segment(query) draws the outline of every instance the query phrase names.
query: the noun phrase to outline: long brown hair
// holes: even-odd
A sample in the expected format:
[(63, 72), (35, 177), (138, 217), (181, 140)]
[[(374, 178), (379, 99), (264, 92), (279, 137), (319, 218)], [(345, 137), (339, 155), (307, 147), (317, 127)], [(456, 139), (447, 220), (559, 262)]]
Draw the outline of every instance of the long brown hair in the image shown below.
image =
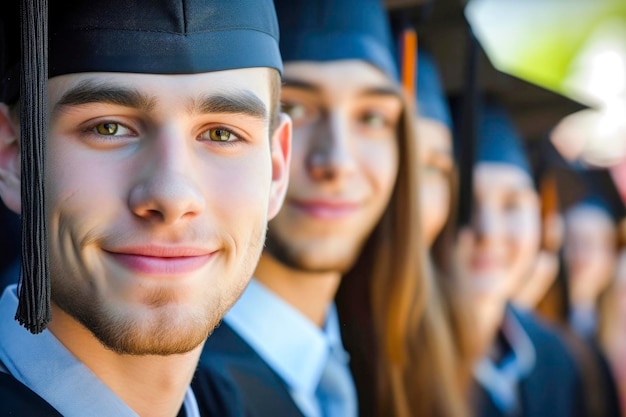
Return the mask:
[(460, 287), (455, 266), (454, 249), (457, 231), (457, 208), (459, 189), (458, 169), (454, 167), (449, 174), (447, 180), (450, 192), (450, 198), (449, 215), (441, 231), (434, 240), (429, 252), (437, 285), (440, 290), (444, 310), (451, 329), (456, 359), (456, 375), (468, 396), (473, 379), (473, 365), (480, 356), (480, 347), (476, 339), (475, 326), (476, 326), (469, 294)]
[(418, 192), (418, 158), (411, 107), (406, 101), (398, 133), (400, 156), (399, 171), (392, 197), (384, 214), (363, 248), (353, 268), (343, 277), (337, 296), (337, 302), (345, 345), (351, 356), (351, 365), (358, 391), (360, 416), (397, 416), (462, 417), (467, 415), (465, 390), (455, 370), (457, 362), (450, 323), (446, 316), (441, 293), (427, 267), (425, 250), (421, 237)]

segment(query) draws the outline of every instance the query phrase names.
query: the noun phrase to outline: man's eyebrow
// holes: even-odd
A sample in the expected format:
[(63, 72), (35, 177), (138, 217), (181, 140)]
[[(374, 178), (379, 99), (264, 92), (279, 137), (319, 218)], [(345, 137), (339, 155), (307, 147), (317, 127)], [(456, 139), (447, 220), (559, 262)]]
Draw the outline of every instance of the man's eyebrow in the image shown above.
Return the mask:
[(66, 92), (54, 106), (54, 112), (57, 112), (61, 107), (79, 105), (91, 103), (105, 103), (139, 109), (149, 112), (154, 107), (155, 103), (154, 99), (132, 88), (124, 87), (101, 82), (97, 82), (86, 80), (78, 84)]
[(192, 113), (199, 113), (203, 114), (216, 113), (220, 113), (241, 114), (264, 120), (268, 119), (268, 108), (260, 98), (252, 92), (244, 90), (244, 91), (204, 95), (197, 99), (193, 100), (189, 110)]
[(376, 86), (374, 87), (370, 87), (363, 90), (360, 94), (362, 96), (368, 96), (395, 97), (400, 99), (402, 95), (400, 89), (394, 86)]
[(283, 77), (283, 87), (289, 87), (296, 88), (306, 90), (312, 92), (320, 92), (321, 88), (315, 84), (305, 81), (297, 79), (287, 78), (289, 77)]
[[(397, 87), (384, 85), (385, 86), (379, 86), (367, 87), (358, 93), (361, 96), (379, 96), (400, 97), (402, 93)], [(319, 92), (323, 89), (316, 84), (297, 79), (292, 79), (285, 77), (283, 80), (284, 87), (289, 87), (301, 89), (313, 92)]]

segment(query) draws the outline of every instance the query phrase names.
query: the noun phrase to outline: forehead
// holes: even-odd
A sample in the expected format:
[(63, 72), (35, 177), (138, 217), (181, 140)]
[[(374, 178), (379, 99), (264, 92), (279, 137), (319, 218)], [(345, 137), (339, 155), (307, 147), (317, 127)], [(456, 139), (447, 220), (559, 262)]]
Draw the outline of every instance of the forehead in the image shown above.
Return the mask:
[(473, 174), (474, 187), (483, 194), (491, 194), (506, 191), (521, 191), (530, 190), (535, 191), (532, 179), (528, 173), (516, 165), (504, 163), (488, 162), (480, 162), (475, 166)]
[(416, 119), (416, 124), (419, 142), (426, 146), (426, 149), (431, 149), (446, 153), (452, 153), (452, 135), (450, 130), (446, 125), (439, 121), (434, 119), (418, 116)]
[(610, 214), (603, 209), (599, 207), (587, 204), (579, 204), (566, 211), (565, 215), (565, 219), (570, 227), (593, 225), (592, 227), (606, 226), (612, 229), (613, 222)]
[(175, 75), (124, 73), (87, 73), (69, 74), (50, 78), (48, 85), (49, 101), (52, 107), (70, 91), (82, 85), (99, 86), (110, 88), (132, 89), (158, 103), (164, 103), (169, 106), (186, 105), (204, 95), (225, 95), (236, 94), (253, 95), (268, 106), (271, 98), (270, 89), (270, 68), (246, 68), (194, 74), (179, 74)]
[(388, 89), (390, 93), (399, 94), (399, 88), (396, 82), (392, 80), (380, 70), (366, 61), (349, 59), (351, 60), (317, 61), (294, 61), (285, 63), (284, 67), (285, 81), (286, 86), (302, 86), (301, 82), (307, 84), (312, 92), (329, 95), (360, 94), (364, 90), (383, 87)]

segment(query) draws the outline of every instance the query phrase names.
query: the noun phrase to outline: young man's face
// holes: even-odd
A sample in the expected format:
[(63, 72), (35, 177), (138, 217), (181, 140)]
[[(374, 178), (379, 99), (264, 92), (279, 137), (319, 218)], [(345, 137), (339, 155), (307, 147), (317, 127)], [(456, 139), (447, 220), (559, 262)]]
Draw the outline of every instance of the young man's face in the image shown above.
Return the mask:
[(290, 183), (284, 207), (269, 225), (267, 250), (282, 262), (296, 268), (315, 271), (344, 271), (352, 265), (365, 240), (377, 223), (387, 205), (394, 186), (399, 164), (397, 129), (402, 109), (402, 103), (394, 83), (381, 72), (363, 61), (347, 60), (324, 62), (294, 62), (285, 64), (285, 83), (281, 94), (284, 110), (292, 117), (294, 135)]
[(467, 287), (479, 302), (487, 299), (502, 302), (511, 297), (523, 278), (528, 276), (539, 249), (541, 227), (538, 196), (530, 176), (519, 167), (509, 164), (489, 162), (481, 162), (474, 169), (474, 208), (472, 230), (472, 242), (467, 265), (461, 265), (462, 275), (467, 275)]
[(286, 181), (290, 129), (285, 121), (269, 140), (270, 70), (258, 68), (189, 75), (162, 75), (94, 73), (65, 75), (49, 80), (49, 91), (51, 115), (47, 145), (46, 188), (53, 308), (60, 308), (80, 321), (107, 346), (125, 354), (166, 354), (189, 351), (201, 343), (247, 284), (261, 252), (267, 221), (279, 210)]

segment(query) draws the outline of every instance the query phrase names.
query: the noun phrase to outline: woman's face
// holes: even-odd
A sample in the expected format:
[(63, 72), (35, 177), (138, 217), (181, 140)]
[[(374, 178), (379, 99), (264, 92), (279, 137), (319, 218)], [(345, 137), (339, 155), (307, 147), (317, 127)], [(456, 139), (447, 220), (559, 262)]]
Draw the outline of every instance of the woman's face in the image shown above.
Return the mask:
[(568, 275), (568, 286), (572, 303), (589, 303), (593, 304), (602, 291), (609, 285), (614, 273), (617, 255), (616, 250), (616, 229), (611, 217), (605, 210), (596, 206), (582, 204), (573, 207), (565, 213), (565, 240), (563, 248), (565, 264)]
[(528, 275), (539, 250), (540, 240), (540, 223), (539, 198), (529, 174), (515, 165), (490, 162), (480, 162), (474, 169), (474, 201), (472, 226), (469, 235), (466, 253), (462, 260), (467, 265), (461, 265), (466, 286), (477, 300), (487, 299), (501, 303), (509, 299), (520, 285), (524, 277)]
[(452, 142), (450, 129), (442, 123), (433, 119), (418, 117), (416, 121), (418, 139), (420, 147), (420, 208), (422, 215), (422, 230), (426, 245), (431, 246), (437, 236), (443, 228), (450, 214), (451, 198), (451, 185), (450, 181), (454, 163), (452, 152)]

